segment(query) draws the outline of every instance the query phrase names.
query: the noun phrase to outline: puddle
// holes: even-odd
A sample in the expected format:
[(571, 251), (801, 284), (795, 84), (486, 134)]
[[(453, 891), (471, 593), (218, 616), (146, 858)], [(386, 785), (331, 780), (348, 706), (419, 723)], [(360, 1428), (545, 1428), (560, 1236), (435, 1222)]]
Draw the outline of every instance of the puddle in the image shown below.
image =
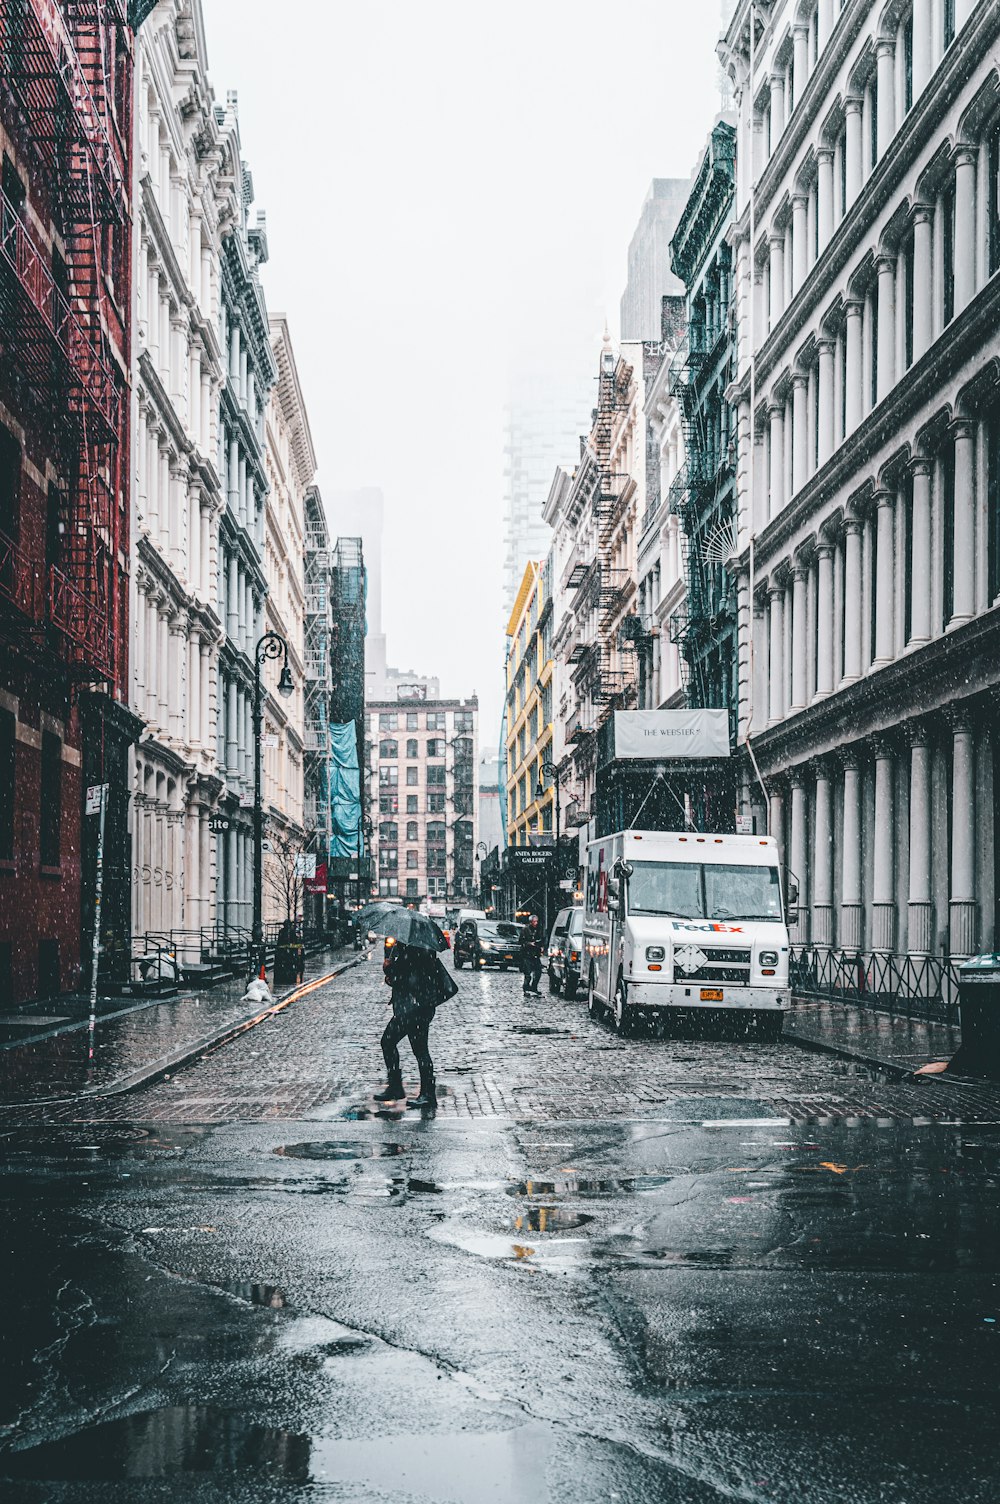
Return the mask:
[(337, 1141), (307, 1141), (302, 1143), (277, 1146), (273, 1152), (280, 1156), (319, 1161), (345, 1161), (397, 1157), (405, 1152), (405, 1145), (394, 1143), (382, 1143), (362, 1144)]
[(589, 1214), (572, 1212), (561, 1208), (548, 1206), (533, 1206), (524, 1213), (514, 1218), (514, 1226), (517, 1233), (536, 1232), (546, 1233), (578, 1228), (591, 1222), (595, 1219)]
[(443, 1188), (433, 1182), (412, 1178), (407, 1181), (407, 1189), (410, 1193), (417, 1194), (441, 1194)]
[(92, 1426), (64, 1439), (5, 1454), (0, 1461), (1, 1474), (8, 1479), (83, 1482), (170, 1478), (182, 1474), (227, 1476), (250, 1475), (287, 1483), (351, 1483), (393, 1493), (399, 1490), (452, 1504), (537, 1504), (548, 1497), (545, 1475), (553, 1444), (548, 1427), (531, 1424), (508, 1431), (439, 1433), (341, 1440), (320, 1438), (254, 1423), (247, 1416), (208, 1405), (165, 1407)]
[(549, 1272), (568, 1272), (578, 1269), (588, 1254), (587, 1240), (582, 1237), (554, 1237), (536, 1243), (534, 1231), (523, 1218), (523, 1231), (517, 1232), (519, 1218), (515, 1220), (515, 1236), (468, 1227), (451, 1219), (443, 1219), (426, 1233), (429, 1238), (480, 1258), (526, 1265)]
[(562, 1035), (567, 1036), (571, 1034), (569, 1030), (546, 1026), (512, 1025), (508, 1031), (528, 1035)]
[(620, 1178), (594, 1178), (570, 1176), (543, 1180), (529, 1179), (507, 1188), (508, 1194), (514, 1196), (565, 1196), (596, 1197), (620, 1194), (643, 1194), (662, 1189), (671, 1183), (672, 1177), (667, 1175), (646, 1175)]
[(713, 1249), (677, 1250), (659, 1249), (640, 1249), (630, 1256), (639, 1260), (688, 1267), (710, 1269), (737, 1267), (739, 1261), (736, 1248), (723, 1247)]

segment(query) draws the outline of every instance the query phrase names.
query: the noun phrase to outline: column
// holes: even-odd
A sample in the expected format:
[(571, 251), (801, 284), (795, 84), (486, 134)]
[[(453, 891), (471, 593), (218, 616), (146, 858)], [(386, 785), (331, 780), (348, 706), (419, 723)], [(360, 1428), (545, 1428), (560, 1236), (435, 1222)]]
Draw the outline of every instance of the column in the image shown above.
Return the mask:
[(792, 379), (792, 406), (793, 422), (792, 445), (792, 495), (796, 494), (807, 481), (809, 468), (808, 395), (809, 384), (807, 372), (797, 371)]
[(931, 776), (928, 732), (925, 723), (915, 722), (907, 726), (910, 751), (909, 812), (908, 930), (907, 947), (910, 952), (930, 954), (933, 949), (933, 911), (931, 877)]
[(932, 9), (931, 0), (913, 0), (912, 13), (912, 95), (915, 102), (929, 81), (932, 68)]
[(949, 628), (971, 619), (975, 612), (975, 527), (976, 477), (975, 473), (976, 429), (973, 419), (961, 417), (951, 424), (950, 432), (954, 439), (955, 461), (953, 548), (954, 574), (953, 612)]
[(863, 350), (863, 302), (853, 298), (845, 304), (846, 374), (846, 430), (849, 435), (862, 422), (864, 390), (862, 362)]
[(929, 348), (933, 337), (933, 212), (927, 205), (916, 205), (913, 215), (913, 356), (915, 362)]
[(768, 670), (768, 601), (759, 595), (754, 598), (752, 627), (753, 641), (753, 658), (751, 679), (752, 697), (751, 731), (755, 733), (765, 729), (769, 716)]
[(808, 641), (807, 618), (807, 571), (801, 563), (796, 563), (791, 575), (792, 585), (792, 659), (791, 708), (793, 712), (805, 708), (807, 701), (807, 657)]
[(797, 193), (792, 198), (792, 295), (798, 292), (804, 283), (807, 274), (808, 262), (808, 197), (803, 193)]
[(146, 632), (147, 614), (144, 581), (140, 574), (136, 580), (136, 641), (132, 667), (133, 691), (131, 699), (132, 705), (140, 715), (144, 711), (147, 686), (145, 680), (146, 656)]
[(977, 152), (974, 146), (961, 145), (955, 151), (955, 224), (954, 247), (954, 306), (956, 315), (971, 301), (975, 293), (976, 253), (976, 170)]
[(875, 492), (876, 578), (872, 581), (875, 592), (875, 656), (871, 668), (879, 668), (891, 662), (894, 656), (894, 571), (895, 527), (894, 494), (887, 489)]
[(784, 232), (776, 232), (769, 236), (770, 280), (769, 328), (773, 328), (778, 321), (785, 306), (784, 246)]
[(809, 74), (809, 28), (807, 24), (801, 23), (793, 27), (793, 63), (794, 85), (794, 104), (798, 102), (802, 97)]
[(832, 32), (834, 23), (834, 0), (818, 0), (818, 53), (821, 53)]
[(928, 456), (914, 456), (910, 464), (912, 481), (911, 532), (910, 552), (911, 564), (911, 602), (910, 645), (919, 645), (931, 639), (932, 596), (931, 583), (931, 553), (932, 549), (931, 494), (932, 461)]
[(785, 122), (785, 83), (784, 76), (779, 73), (772, 73), (770, 77), (771, 125), (771, 138), (772, 150), (784, 130)]
[(771, 583), (768, 588), (769, 614), (769, 657), (768, 674), (769, 706), (768, 719), (770, 725), (780, 721), (785, 714), (783, 657), (784, 627), (783, 613), (784, 599), (784, 589), (782, 584)]
[(821, 759), (816, 765), (814, 814), (812, 889), (812, 940), (814, 945), (828, 947), (832, 945), (833, 929), (833, 854), (832, 795), (829, 763)]
[(776, 839), (779, 852), (779, 860), (784, 863), (786, 859), (784, 833), (784, 796), (780, 785), (772, 783), (768, 798), (768, 833)]
[(200, 709), (199, 713), (200, 739), (202, 747), (209, 751), (213, 762), (216, 756), (214, 739), (212, 733), (210, 717), (211, 687), (210, 683), (211, 671), (210, 659), (211, 645), (203, 640), (200, 645)]
[(842, 754), (844, 773), (842, 875), (840, 939), (842, 947), (847, 950), (860, 949), (862, 934), (861, 863), (860, 773), (856, 753), (849, 750)]
[(799, 887), (798, 919), (794, 927), (794, 939), (803, 944), (808, 938), (808, 908), (807, 801), (803, 770), (795, 767), (789, 775), (791, 790), (790, 847), (788, 859), (788, 866)]
[(831, 146), (825, 145), (817, 148), (816, 154), (817, 166), (817, 206), (819, 250), (821, 254), (833, 236), (834, 179), (834, 151)]
[(880, 737), (875, 743), (874, 866), (873, 871), (872, 946), (875, 950), (891, 952), (895, 944), (894, 851), (895, 847), (893, 781), (894, 765), (892, 745)]
[(824, 336), (818, 340), (819, 422), (818, 445), (818, 457), (820, 467), (832, 456), (835, 444), (835, 424), (836, 410), (834, 368), (836, 341), (832, 337)]
[(186, 654), (186, 620), (183, 614), (173, 617), (170, 626), (170, 699), (169, 724), (171, 737), (179, 744), (184, 740), (184, 698), (183, 667)]
[(170, 641), (167, 603), (161, 600), (158, 604), (159, 608), (157, 629), (158, 633), (158, 663), (157, 682), (158, 704), (157, 717), (160, 728), (165, 732), (169, 726), (169, 706), (170, 684), (169, 666), (170, 662)]
[(977, 940), (977, 911), (975, 877), (974, 742), (972, 724), (966, 712), (957, 709), (950, 716), (953, 735), (952, 780), (952, 832), (950, 900), (950, 949), (952, 956), (969, 956), (975, 952)]
[(817, 663), (815, 699), (819, 700), (830, 695), (834, 687), (834, 602), (833, 545), (825, 538), (821, 538), (816, 550), (817, 562)]
[(893, 40), (881, 37), (875, 43), (877, 80), (877, 108), (876, 131), (877, 153), (880, 158), (884, 155), (895, 133), (895, 61)]
[(895, 381), (896, 310), (895, 301), (895, 257), (881, 254), (876, 260), (878, 297), (877, 342), (877, 397), (880, 402), (891, 389)]
[(225, 682), (225, 690), (227, 703), (225, 729), (226, 765), (227, 780), (231, 785), (237, 780), (238, 770), (239, 730), (237, 685), (234, 677)]
[(239, 630), (239, 582), (238, 561), (236, 553), (232, 552), (229, 556), (227, 562), (228, 581), (227, 586), (227, 598), (225, 604), (225, 615), (227, 635), (231, 642), (236, 646)]
[(189, 638), (188, 649), (188, 685), (187, 708), (187, 727), (186, 742), (193, 747), (200, 747), (202, 740), (201, 717), (202, 696), (201, 691), (201, 656), (199, 635), (195, 634)]
[(861, 614), (862, 560), (862, 523), (855, 515), (845, 519), (845, 627), (844, 684), (853, 682), (861, 676), (862, 627)]
[(862, 140), (862, 119), (863, 101), (859, 98), (847, 98), (844, 103), (845, 115), (846, 192), (848, 210), (855, 201), (861, 189), (863, 153)]
[(768, 408), (770, 438), (768, 520), (772, 519), (784, 508), (784, 407), (777, 403), (771, 403)]

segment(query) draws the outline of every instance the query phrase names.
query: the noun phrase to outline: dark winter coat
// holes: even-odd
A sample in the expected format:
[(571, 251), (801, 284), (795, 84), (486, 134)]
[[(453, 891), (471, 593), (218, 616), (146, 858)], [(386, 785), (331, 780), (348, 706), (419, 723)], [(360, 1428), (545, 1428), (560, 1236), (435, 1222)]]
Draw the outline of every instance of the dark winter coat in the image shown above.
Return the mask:
[(420, 948), (397, 945), (392, 948), (384, 965), (384, 980), (392, 989), (393, 1014), (398, 1017), (421, 1016), (432, 1018), (437, 1006), (457, 994), (457, 986), (436, 955)]

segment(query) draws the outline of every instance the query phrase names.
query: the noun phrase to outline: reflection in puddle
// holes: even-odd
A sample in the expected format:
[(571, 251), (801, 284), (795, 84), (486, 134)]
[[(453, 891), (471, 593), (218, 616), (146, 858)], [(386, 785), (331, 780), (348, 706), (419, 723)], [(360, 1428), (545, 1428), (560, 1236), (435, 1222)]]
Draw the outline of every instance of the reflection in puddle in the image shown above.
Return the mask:
[(6, 1454), (0, 1461), (0, 1471), (5, 1478), (76, 1482), (171, 1478), (180, 1474), (253, 1475), (286, 1483), (353, 1483), (394, 1493), (398, 1490), (456, 1504), (481, 1504), (486, 1478), (492, 1504), (537, 1504), (548, 1495), (544, 1475), (553, 1444), (547, 1426), (529, 1425), (508, 1431), (439, 1433), (356, 1439), (324, 1439), (254, 1423), (241, 1414), (206, 1405), (165, 1407), (93, 1426), (61, 1440)]
[(672, 1177), (667, 1175), (646, 1175), (621, 1178), (590, 1178), (570, 1176), (542, 1180), (528, 1179), (518, 1184), (508, 1187), (508, 1194), (515, 1196), (578, 1196), (582, 1197), (640, 1193), (661, 1189), (671, 1183)]
[(517, 1232), (553, 1232), (581, 1227), (593, 1221), (593, 1217), (587, 1214), (573, 1212), (550, 1206), (534, 1206), (514, 1219), (514, 1225)]
[(382, 1143), (362, 1144), (337, 1141), (308, 1141), (302, 1143), (277, 1146), (273, 1152), (280, 1156), (313, 1160), (356, 1160), (395, 1157), (405, 1152), (405, 1146), (397, 1143)]

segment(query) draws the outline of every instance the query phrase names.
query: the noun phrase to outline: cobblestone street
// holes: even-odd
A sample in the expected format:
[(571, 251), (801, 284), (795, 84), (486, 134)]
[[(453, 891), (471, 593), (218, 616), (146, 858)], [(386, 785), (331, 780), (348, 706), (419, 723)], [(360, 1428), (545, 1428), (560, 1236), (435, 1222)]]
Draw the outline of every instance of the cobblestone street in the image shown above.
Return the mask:
[[(774, 1044), (748, 1039), (674, 1039), (659, 1037), (651, 1026), (636, 1038), (618, 1039), (607, 1022), (591, 1020), (583, 998), (572, 1002), (548, 995), (544, 977), (542, 998), (524, 999), (518, 973), (458, 973), (459, 995), (438, 1010), (430, 1037), (439, 1077), (440, 1116), (547, 1121), (657, 1117), (697, 1120), (761, 1113), (799, 1123), (853, 1119), (1000, 1122), (1000, 1090), (991, 1085), (937, 1080), (899, 1082), (830, 1055), (808, 1051), (789, 1040)], [(11, 1107), (8, 1121), (132, 1121), (191, 1123), (313, 1117), (356, 1118), (374, 1110), (371, 1094), (384, 1083), (378, 1038), (389, 1016), (377, 956), (372, 956), (237, 1039), (148, 1088), (110, 1098), (36, 1108)], [(405, 1042), (400, 1053), (409, 1084), (415, 1088), (417, 1074)]]

